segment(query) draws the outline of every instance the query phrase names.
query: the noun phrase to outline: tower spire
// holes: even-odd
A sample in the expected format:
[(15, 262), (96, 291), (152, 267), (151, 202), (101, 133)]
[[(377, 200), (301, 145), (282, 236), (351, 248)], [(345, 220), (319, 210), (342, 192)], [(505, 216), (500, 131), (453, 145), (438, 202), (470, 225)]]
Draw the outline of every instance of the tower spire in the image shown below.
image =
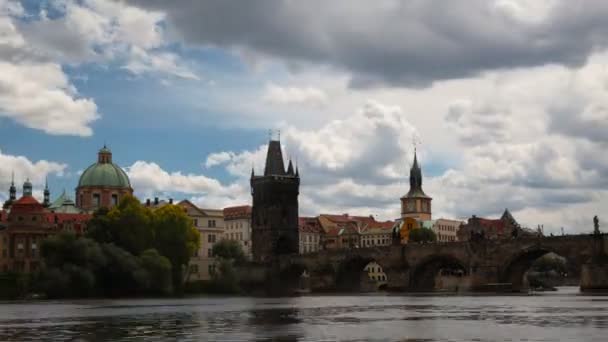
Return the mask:
[(285, 175), (285, 169), (282, 152), (280, 141), (276, 140), (271, 140), (269, 142), (264, 173), (265, 176), (272, 175)]
[(48, 175), (45, 180), (45, 184), (43, 204), (44, 207), (49, 207), (50, 205), (50, 191), (48, 187)]

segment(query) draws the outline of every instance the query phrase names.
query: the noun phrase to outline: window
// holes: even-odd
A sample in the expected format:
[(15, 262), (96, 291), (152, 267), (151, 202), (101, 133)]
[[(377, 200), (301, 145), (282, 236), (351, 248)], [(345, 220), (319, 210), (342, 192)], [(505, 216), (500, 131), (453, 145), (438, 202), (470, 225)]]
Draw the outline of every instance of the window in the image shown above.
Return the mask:
[(214, 234), (209, 234), (208, 237), (208, 243), (215, 243), (216, 241), (216, 235)]
[(209, 274), (211, 274), (215, 273), (215, 266), (216, 265), (212, 264), (208, 266), (208, 270)]
[(100, 206), (100, 201), (101, 197), (100, 194), (95, 193), (97, 194), (93, 194), (93, 206), (98, 207)]
[(210, 220), (208, 221), (208, 225), (211, 229), (212, 228), (216, 227), (216, 221), (214, 220)]
[(194, 257), (198, 257), (198, 250), (195, 250), (193, 256)]
[(208, 257), (212, 257), (213, 256), (212, 249), (208, 249)]
[(193, 264), (191, 265), (190, 266), (190, 272), (194, 274), (198, 274), (198, 265), (194, 264)]

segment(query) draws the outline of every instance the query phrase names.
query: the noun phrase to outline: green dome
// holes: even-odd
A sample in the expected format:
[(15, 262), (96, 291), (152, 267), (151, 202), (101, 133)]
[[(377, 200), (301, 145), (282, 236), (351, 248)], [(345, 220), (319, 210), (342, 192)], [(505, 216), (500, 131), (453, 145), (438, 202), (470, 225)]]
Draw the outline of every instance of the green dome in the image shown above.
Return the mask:
[(112, 163), (95, 163), (86, 169), (81, 176), (77, 187), (91, 186), (114, 187), (130, 188), (130, 182), (126, 173), (118, 166)]

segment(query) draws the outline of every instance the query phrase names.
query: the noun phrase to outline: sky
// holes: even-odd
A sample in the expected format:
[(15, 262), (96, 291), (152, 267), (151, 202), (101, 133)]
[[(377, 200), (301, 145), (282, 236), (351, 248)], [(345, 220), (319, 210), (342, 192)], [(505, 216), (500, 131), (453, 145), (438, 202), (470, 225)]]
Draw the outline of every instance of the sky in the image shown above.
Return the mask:
[(433, 199), (433, 218), (498, 217), (507, 207), (521, 224), (532, 228), (544, 224), (545, 233), (575, 233), (592, 231), (594, 214), (601, 217), (608, 205), (608, 25), (608, 2), (589, 0), (450, 0), (307, 1), (165, 0), (0, 0), (0, 191), (0, 200), (6, 199), (13, 171), (18, 186), (28, 177), (33, 181), (36, 195), (40, 197), (46, 178), (53, 196), (74, 191), (80, 172), (96, 160), (96, 153), (105, 143), (112, 149), (114, 161), (127, 171), (137, 197), (188, 199), (203, 207), (216, 208), (250, 203), (249, 177), (252, 167), (261, 174), (269, 135), (281, 139), (285, 157), (295, 160), (301, 172), (300, 214), (345, 213), (391, 219), (399, 217), (399, 198), (407, 192), (415, 140), (423, 174), (423, 188)]

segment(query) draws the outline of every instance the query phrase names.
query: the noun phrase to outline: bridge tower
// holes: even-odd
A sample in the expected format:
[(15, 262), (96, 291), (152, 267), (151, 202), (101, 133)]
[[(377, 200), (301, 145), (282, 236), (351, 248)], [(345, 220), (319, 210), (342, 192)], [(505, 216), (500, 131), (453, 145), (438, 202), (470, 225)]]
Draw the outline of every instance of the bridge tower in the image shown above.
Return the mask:
[(414, 150), (414, 159), (413, 164), (410, 170), (410, 174), (409, 178), (410, 182), (410, 189), (408, 193), (401, 198), (401, 215), (402, 219), (411, 218), (424, 221), (431, 220), (431, 204), (432, 198), (425, 194), (422, 188), (422, 172), (417, 160), (416, 148)]
[(298, 168), (294, 169), (293, 165), (290, 159), (287, 170), (285, 170), (280, 141), (270, 139), (268, 147), (264, 175), (256, 176), (252, 170), (250, 182), (251, 186), (252, 202), (252, 252), (254, 261), (269, 261), (272, 257), (283, 254), (297, 254), (299, 250), (298, 215), (298, 200), (300, 180)]

